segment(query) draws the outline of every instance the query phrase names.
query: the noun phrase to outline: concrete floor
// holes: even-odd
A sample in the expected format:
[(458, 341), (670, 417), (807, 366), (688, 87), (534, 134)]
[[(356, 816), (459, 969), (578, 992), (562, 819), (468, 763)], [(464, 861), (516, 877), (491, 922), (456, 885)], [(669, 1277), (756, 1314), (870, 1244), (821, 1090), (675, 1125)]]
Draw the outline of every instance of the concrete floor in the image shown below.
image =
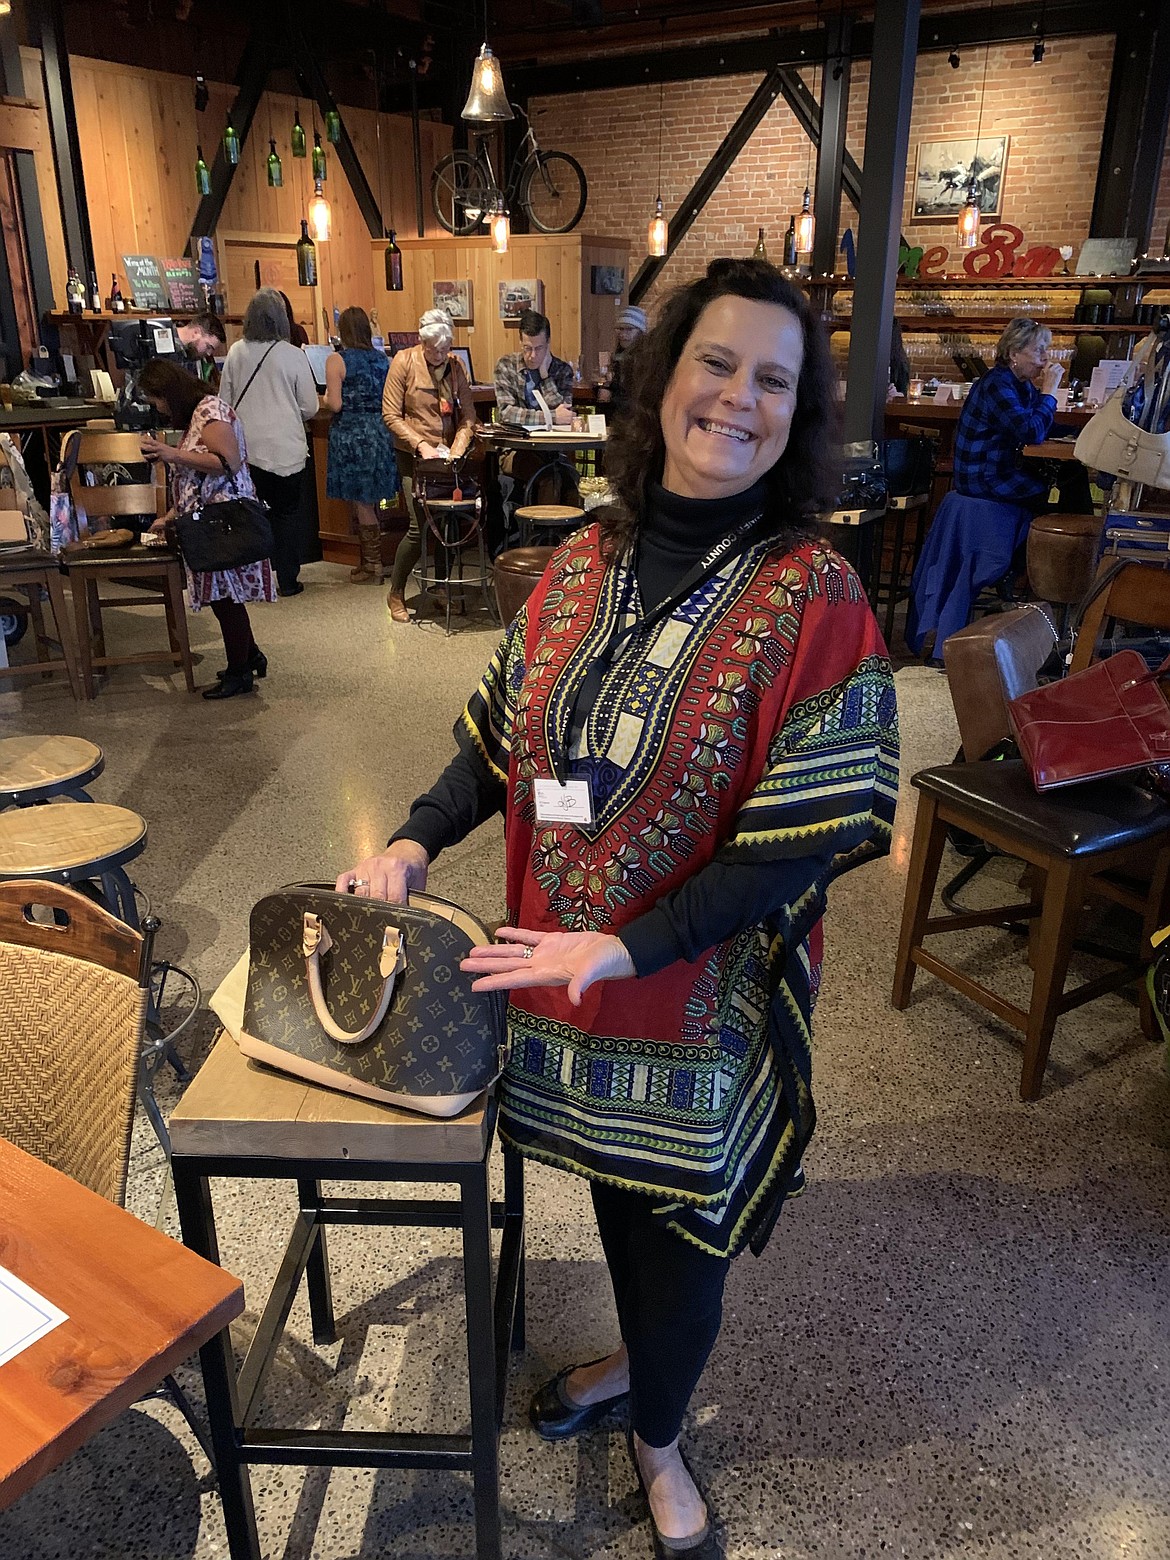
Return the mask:
[[(1060, 1021), (1043, 1099), (1019, 1105), (1017, 1037), (924, 975), (905, 1015), (887, 1002), (915, 803), (906, 779), (893, 856), (845, 879), (831, 896), (824, 991), (817, 1015), (819, 1132), (808, 1158), (809, 1192), (786, 1210), (766, 1255), (733, 1265), (722, 1337), (695, 1399), (685, 1444), (724, 1526), (730, 1560), (978, 1557), (982, 1560), (1163, 1559), (1170, 1555), (1168, 1082), (1162, 1053), (1140, 1039), (1133, 1000), (1110, 996)], [(436, 626), (392, 627), (376, 586), (351, 587), (340, 568), (310, 566), (305, 594), (254, 615), (272, 670), (257, 696), (218, 705), (187, 697), (179, 681), (134, 668), (119, 670), (91, 706), (77, 706), (56, 682), (0, 693), (0, 730), (78, 733), (100, 742), (108, 759), (94, 796), (137, 809), (150, 823), (149, 848), (132, 870), (165, 922), (160, 950), (194, 970), (209, 992), (244, 946), (249, 905), (274, 885), (332, 875), (379, 844), (451, 752), (450, 726), (494, 644), (494, 631), (474, 619), (448, 640)], [(552, 1448), (526, 1426), (528, 1393), (561, 1364), (602, 1354), (615, 1342), (609, 1292), (582, 1182), (529, 1168), (529, 1350), (514, 1363), (502, 1450), (505, 1553), (514, 1560), (638, 1560), (651, 1550), (619, 1431)], [(458, 1430), (468, 1421), (457, 1243), (446, 1231), (404, 1238), (341, 1229), (330, 1237), (341, 1342), (317, 1351), (299, 1301), (268, 1394), (273, 1415), (311, 1425)], [(131, 1410), (0, 1518), (4, 1560), (188, 1560), (227, 1554), (220, 1508), (208, 1467), (175, 1409), (161, 1401)], [(472, 1555), (471, 1485), (464, 1476), (257, 1469), (254, 1486), (266, 1560), (434, 1560)], [(217, 1185), (224, 1261), (247, 1281), (247, 1336), (292, 1218), (291, 1189)], [(942, 677), (912, 666), (899, 672), (905, 775), (952, 756), (958, 742)], [(486, 917), (501, 909), (501, 835), (492, 826), (439, 861), (432, 885)], [(967, 933), (967, 960), (1019, 998), (1027, 988), (1018, 946), (1006, 933)], [(161, 1154), (140, 1119), (132, 1171), (131, 1207), (153, 1220), (162, 1188)], [(208, 613), (191, 620), (203, 685), (223, 659)], [(213, 1028), (204, 1018), (183, 1046), (193, 1065), (205, 1054)], [(123, 635), (142, 638), (148, 612), (120, 613)]]

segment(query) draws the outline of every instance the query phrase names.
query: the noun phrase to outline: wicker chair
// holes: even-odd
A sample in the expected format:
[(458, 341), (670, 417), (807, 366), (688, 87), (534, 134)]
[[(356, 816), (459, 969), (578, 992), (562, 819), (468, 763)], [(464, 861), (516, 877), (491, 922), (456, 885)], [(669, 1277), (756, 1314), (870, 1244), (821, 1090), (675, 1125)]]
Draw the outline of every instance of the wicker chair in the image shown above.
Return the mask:
[[(152, 945), (157, 922), (149, 918), (144, 932), (135, 931), (85, 895), (63, 885), (32, 879), (0, 882), (0, 1062), (0, 1135), (119, 1206), (124, 1202), (149, 992)], [(212, 1462), (208, 1435), (173, 1376), (163, 1383)], [(34, 920), (31, 906), (42, 911)]]

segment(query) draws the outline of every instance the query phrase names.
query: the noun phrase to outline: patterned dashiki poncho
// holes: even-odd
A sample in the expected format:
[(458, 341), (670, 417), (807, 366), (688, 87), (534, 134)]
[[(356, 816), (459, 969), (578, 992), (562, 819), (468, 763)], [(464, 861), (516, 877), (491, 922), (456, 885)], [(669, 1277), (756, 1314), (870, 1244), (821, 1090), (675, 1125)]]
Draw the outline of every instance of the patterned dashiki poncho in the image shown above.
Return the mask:
[(713, 859), (770, 862), (820, 856), (819, 876), (781, 916), (729, 938), (693, 964), (680, 960), (643, 979), (597, 983), (573, 1009), (564, 989), (515, 989), (509, 1007), (511, 1057), (501, 1081), (500, 1132), (521, 1153), (578, 1174), (649, 1195), (674, 1232), (717, 1255), (762, 1249), (814, 1127), (810, 1035), (826, 884), (843, 870), (888, 851), (896, 797), (897, 713), (888, 654), (855, 572), (824, 543), (805, 543), (785, 555), (759, 541), (731, 559), (646, 636), (636, 633), (616, 651), (571, 758), (570, 777), (590, 776), (596, 822), (590, 827), (537, 821), (533, 781), (553, 774), (551, 747), (566, 736), (573, 700), (593, 663), (638, 606), (636, 582), (624, 563), (605, 566), (595, 525), (566, 542), (507, 634), (456, 727), (458, 739), (506, 785), (507, 899), (510, 923), (532, 929), (616, 933)]

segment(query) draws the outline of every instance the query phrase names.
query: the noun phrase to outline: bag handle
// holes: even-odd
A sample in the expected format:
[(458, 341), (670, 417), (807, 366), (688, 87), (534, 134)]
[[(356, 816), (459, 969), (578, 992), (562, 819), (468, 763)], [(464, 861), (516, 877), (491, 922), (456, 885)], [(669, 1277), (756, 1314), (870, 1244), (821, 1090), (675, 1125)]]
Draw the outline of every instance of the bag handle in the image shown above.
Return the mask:
[(379, 970), (384, 982), (382, 992), (376, 1010), (360, 1031), (349, 1032), (337, 1025), (329, 1012), (322, 988), (319, 964), (320, 955), (327, 952), (333, 943), (320, 917), (306, 910), (303, 916), (303, 951), (305, 959), (311, 1000), (316, 1017), (328, 1035), (339, 1044), (358, 1044), (368, 1039), (383, 1021), (393, 996), (396, 977), (407, 966), (403, 937), (400, 930), (388, 924), (385, 928), (379, 962)]

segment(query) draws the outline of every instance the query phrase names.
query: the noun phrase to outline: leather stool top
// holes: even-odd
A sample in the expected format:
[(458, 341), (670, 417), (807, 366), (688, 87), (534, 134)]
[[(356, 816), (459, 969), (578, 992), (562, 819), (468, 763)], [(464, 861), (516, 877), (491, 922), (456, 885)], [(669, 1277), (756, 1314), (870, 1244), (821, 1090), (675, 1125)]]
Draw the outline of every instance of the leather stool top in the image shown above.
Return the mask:
[(543, 574), (549, 560), (555, 554), (556, 548), (544, 546), (535, 546), (510, 549), (498, 555), (494, 563), (494, 568), (497, 574), (502, 572), (538, 577)]
[(223, 1033), (170, 1117), (169, 1128), (174, 1154), (259, 1156), (295, 1160), (351, 1160), (368, 1162), (451, 1163), (479, 1161), (485, 1152), (490, 1125), (486, 1093), (455, 1118), (433, 1118), (323, 1087), (266, 1067), (245, 1057), (232, 1037)]
[(20, 736), (0, 739), (0, 794), (37, 789), (44, 785), (96, 776), (104, 766), (104, 756), (100, 747), (84, 739), (68, 736)]
[(136, 812), (117, 806), (97, 803), (65, 802), (46, 806), (15, 809), (0, 814), (0, 876), (29, 877), (93, 866), (113, 865), (137, 853), (146, 840), (146, 823)]
[(1072, 786), (1042, 795), (1036, 792), (1023, 760), (1006, 760), (942, 766), (920, 772), (911, 779), (914, 786), (943, 802), (961, 808), (971, 816), (975, 833), (979, 820), (1028, 840), (1058, 855), (1078, 858), (1145, 842), (1170, 843), (1170, 805), (1131, 780), (1122, 777)]
[(1097, 538), (1103, 528), (1104, 520), (1100, 516), (1089, 514), (1061, 513), (1041, 513), (1032, 520), (1031, 530), (1037, 532)]

